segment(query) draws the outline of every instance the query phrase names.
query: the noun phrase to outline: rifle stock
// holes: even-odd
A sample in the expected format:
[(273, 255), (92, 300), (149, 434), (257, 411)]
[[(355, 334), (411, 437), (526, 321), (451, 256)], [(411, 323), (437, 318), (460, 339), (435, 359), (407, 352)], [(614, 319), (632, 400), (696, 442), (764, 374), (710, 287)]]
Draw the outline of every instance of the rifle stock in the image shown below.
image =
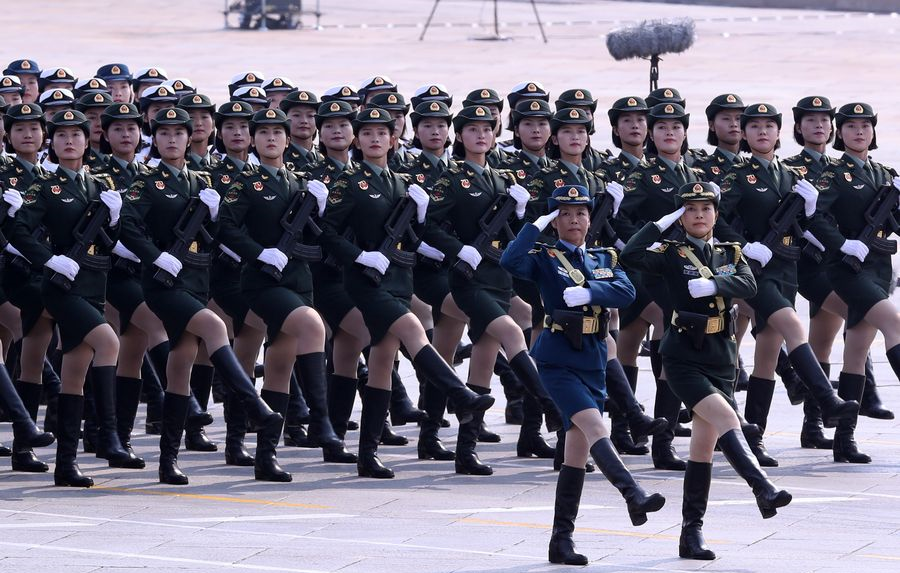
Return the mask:
[[(290, 203), (282, 216), (280, 223), (284, 231), (275, 247), (287, 255), (288, 259), (296, 258), (302, 260), (313, 262), (321, 260), (322, 252), (320, 246), (305, 245), (301, 243), (304, 229), (308, 227), (316, 235), (321, 234), (321, 230), (311, 218), (313, 213), (318, 207), (316, 199), (311, 193), (304, 193), (296, 192)], [(276, 280), (281, 280), (283, 273), (272, 265), (266, 264), (261, 267), (262, 271)]]
[[(508, 222), (510, 217), (514, 212), (516, 207), (516, 201), (506, 193), (497, 196), (489, 208), (482, 216), (478, 223), (482, 231), (470, 244), (486, 259), (498, 264), (503, 251), (493, 246), (492, 242), (501, 230), (505, 230), (508, 237), (513, 236)], [(451, 268), (468, 279), (472, 279), (476, 270), (463, 260), (457, 259)]]
[[(893, 184), (887, 183), (880, 188), (872, 202), (868, 207), (864, 215), (866, 224), (856, 238), (868, 246), (870, 250), (882, 254), (893, 254), (897, 252), (897, 242), (883, 237), (897, 231), (900, 226), (893, 216), (894, 211), (900, 198), (900, 191)], [(848, 264), (855, 274), (860, 272), (862, 263), (853, 255), (845, 255), (842, 259), (843, 264)]]

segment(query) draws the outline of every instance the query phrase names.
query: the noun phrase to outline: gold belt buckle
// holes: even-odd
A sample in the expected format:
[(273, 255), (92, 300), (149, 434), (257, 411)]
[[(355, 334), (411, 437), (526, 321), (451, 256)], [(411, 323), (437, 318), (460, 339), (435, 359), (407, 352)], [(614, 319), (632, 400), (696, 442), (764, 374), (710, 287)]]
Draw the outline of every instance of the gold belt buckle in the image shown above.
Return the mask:
[(782, 239), (782, 242), (784, 246), (791, 246), (793, 243), (793, 237), (789, 235), (785, 235)]
[(95, 255), (96, 246), (94, 244), (90, 244), (92, 245), (89, 245), (87, 250), (87, 254), (92, 256)]
[(717, 316), (713, 317), (709, 317), (707, 322), (706, 329), (706, 334), (715, 334), (721, 332), (724, 328), (724, 320), (722, 316)]
[(402, 244), (403, 243), (399, 242), (396, 244), (396, 248), (399, 252), (399, 250), (402, 250)]
[(199, 251), (199, 246), (197, 241), (193, 241), (190, 245), (189, 248), (189, 252), (194, 253), (198, 253)]
[(593, 334), (599, 331), (598, 325), (599, 326), (597, 317), (589, 316), (591, 317), (583, 317), (583, 325), (582, 334)]
[(501, 242), (498, 240), (496, 240), (491, 242), (492, 247), (499, 249), (501, 248)]
[(876, 234), (877, 237), (880, 238), (884, 238), (885, 235), (884, 230), (879, 230)]

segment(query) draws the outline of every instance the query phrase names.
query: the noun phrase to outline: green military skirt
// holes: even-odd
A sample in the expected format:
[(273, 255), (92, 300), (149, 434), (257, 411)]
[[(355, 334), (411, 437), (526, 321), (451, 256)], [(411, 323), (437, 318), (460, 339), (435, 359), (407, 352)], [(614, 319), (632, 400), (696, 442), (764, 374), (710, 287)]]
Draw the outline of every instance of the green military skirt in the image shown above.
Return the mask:
[(816, 316), (828, 295), (834, 290), (827, 272), (827, 264), (823, 263), (818, 263), (806, 255), (802, 255), (797, 265), (798, 275), (798, 291), (809, 303), (809, 318)]
[(722, 335), (707, 335), (704, 347), (701, 352), (690, 355), (682, 350), (678, 352), (667, 352), (667, 348), (682, 349), (691, 341), (680, 340), (678, 344), (671, 344), (674, 340), (669, 337), (682, 337), (690, 339), (689, 333), (680, 333), (674, 328), (668, 328), (661, 345), (662, 364), (667, 376), (667, 381), (673, 393), (690, 409), (705, 398), (714, 394), (719, 394), (729, 402), (733, 402), (736, 373), (736, 364), (731, 358), (734, 354), (736, 343), (727, 339)]
[(26, 259), (7, 253), (3, 253), (2, 287), (5, 295), (11, 303), (19, 309), (23, 336), (27, 336), (37, 323), (44, 309), (41, 293), (42, 272), (35, 272)]
[(827, 267), (827, 273), (835, 292), (847, 304), (848, 312), (846, 327), (851, 328), (860, 323), (875, 304), (888, 298), (893, 278), (891, 258), (889, 255), (870, 252), (858, 273), (854, 273), (852, 269), (838, 258), (830, 262)]
[(776, 312), (784, 308), (794, 308), (798, 285), (797, 264), (793, 261), (786, 261), (773, 256), (769, 263), (765, 266), (759, 274), (753, 273), (757, 284), (757, 294), (745, 301), (754, 310), (755, 320), (754, 334), (760, 332), (765, 329), (769, 317)]
[(213, 260), (210, 269), (210, 297), (232, 319), (233, 331), (235, 335), (240, 333), (250, 307), (242, 293), (240, 284), (241, 270), (241, 263), (235, 261), (223, 253)]
[(355, 305), (344, 287), (344, 275), (342, 269), (333, 267), (322, 262), (309, 264), (312, 275), (314, 297), (313, 301), (315, 309), (319, 312), (334, 334), (338, 331), (341, 323)]
[(450, 292), (449, 279), (449, 267), (445, 264), (419, 256), (413, 271), (413, 280), (414, 294), (421, 300), (431, 306), (432, 316), (435, 325), (440, 321), (442, 304)]
[(151, 265), (144, 267), (141, 283), (147, 305), (162, 321), (171, 346), (176, 346), (190, 321), (197, 313), (207, 308), (209, 281), (209, 273), (207, 269), (184, 266), (179, 274), (173, 287), (169, 288), (152, 278), (158, 268)]
[(494, 263), (483, 260), (476, 270), (471, 281), (456, 271), (450, 271), (449, 284), (454, 301), (469, 319), (468, 334), (471, 341), (476, 344), (490, 323), (501, 316), (508, 315), (512, 293), (512, 280), (510, 274)]
[(61, 350), (64, 354), (73, 350), (83, 342), (88, 333), (98, 326), (106, 323), (104, 315), (106, 272), (82, 268), (78, 274), (71, 290), (66, 291), (50, 282), (50, 276), (54, 273), (49, 268), (45, 270), (41, 285), (41, 299), (45, 308), (56, 322), (59, 329)]
[(251, 310), (264, 321), (267, 327), (267, 336), (269, 343), (273, 342), (281, 332), (282, 326), (289, 315), (295, 310), (302, 307), (313, 307), (312, 281), (308, 265), (304, 262), (291, 259), (283, 270), (282, 277), (279, 281), (260, 270), (261, 265), (256, 262), (245, 264), (241, 274), (241, 288)]
[(113, 261), (119, 261), (119, 266), (115, 266), (108, 272), (106, 296), (108, 303), (119, 313), (119, 335), (124, 334), (130, 325), (130, 321), (135, 311), (144, 301), (144, 296), (140, 281), (141, 264), (120, 258), (113, 255)]
[(413, 291), (412, 269), (390, 265), (382, 279), (381, 284), (377, 286), (362, 273), (363, 266), (356, 264), (344, 267), (344, 283), (346, 290), (354, 304), (361, 311), (365, 323), (369, 331), (372, 345), (376, 345), (382, 340), (396, 320), (410, 312), (410, 302)]

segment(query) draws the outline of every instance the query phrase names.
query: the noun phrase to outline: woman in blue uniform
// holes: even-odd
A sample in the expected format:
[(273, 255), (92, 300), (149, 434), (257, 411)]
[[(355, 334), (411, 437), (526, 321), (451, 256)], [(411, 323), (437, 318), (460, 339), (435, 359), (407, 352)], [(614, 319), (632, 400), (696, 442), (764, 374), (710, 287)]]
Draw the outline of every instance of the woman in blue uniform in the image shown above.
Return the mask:
[[(573, 185), (556, 188), (548, 202), (549, 213), (524, 226), (502, 256), (501, 265), (515, 276), (537, 282), (547, 315), (545, 326), (531, 352), (537, 362), (542, 381), (561, 412), (566, 433), (565, 457), (557, 483), (553, 530), (549, 548), (549, 562), (576, 565), (587, 565), (587, 556), (576, 553), (572, 536), (583, 486), (588, 455), (592, 456), (604, 475), (624, 496), (633, 525), (641, 525), (647, 521), (646, 514), (660, 510), (666, 499), (658, 493), (648, 495), (635, 481), (616, 453), (601, 415), (605, 399), (606, 338), (608, 326), (608, 308), (627, 305), (634, 299), (634, 288), (622, 270), (616, 267), (616, 254), (610, 249), (585, 249), (585, 239), (590, 221), (591, 200), (587, 187)], [(550, 223), (556, 230), (560, 239), (553, 245), (534, 242)]]
[[(752, 298), (756, 292), (755, 280), (736, 243), (713, 243), (713, 230), (718, 214), (719, 190), (714, 184), (693, 182), (682, 185), (676, 192), (677, 210), (647, 224), (631, 238), (622, 253), (623, 260), (631, 267), (663, 279), (670, 293), (673, 310), (671, 327), (665, 332), (660, 350), (671, 390), (693, 413), (692, 436), (684, 483), (683, 521), (678, 553), (683, 558), (712, 560), (716, 556), (704, 543), (701, 528), (707, 504), (714, 448), (717, 443), (734, 469), (752, 487), (762, 518), (769, 518), (792, 500), (790, 493), (775, 488), (752, 455), (742, 432), (740, 422), (732, 406), (737, 350), (734, 334), (733, 298)], [(666, 239), (666, 233), (678, 220), (684, 231), (684, 239)]]

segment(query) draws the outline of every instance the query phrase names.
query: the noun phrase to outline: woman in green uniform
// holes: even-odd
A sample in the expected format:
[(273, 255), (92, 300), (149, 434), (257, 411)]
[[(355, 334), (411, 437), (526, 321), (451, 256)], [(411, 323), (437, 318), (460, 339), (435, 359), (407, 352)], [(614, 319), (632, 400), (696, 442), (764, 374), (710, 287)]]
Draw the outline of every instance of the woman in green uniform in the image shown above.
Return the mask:
[[(763, 518), (771, 518), (793, 498), (789, 492), (775, 488), (748, 449), (739, 420), (732, 406), (737, 347), (734, 336), (732, 298), (753, 298), (756, 291), (754, 278), (738, 244), (713, 243), (713, 229), (718, 216), (719, 192), (714, 183), (683, 183), (676, 192), (675, 211), (647, 224), (631, 238), (622, 253), (623, 262), (642, 272), (662, 277), (670, 291), (673, 310), (671, 327), (666, 330), (661, 347), (663, 362), (672, 390), (693, 412), (691, 447), (685, 475), (679, 555), (684, 558), (710, 560), (716, 556), (705, 544), (701, 530), (708, 499), (714, 448), (718, 444), (731, 466), (751, 486)], [(685, 233), (681, 239), (666, 239), (666, 232), (679, 221)]]
[(406, 117), (409, 112), (410, 106), (406, 101), (403, 95), (398, 93), (380, 91), (370, 96), (364, 105), (368, 107), (376, 107), (388, 111), (395, 120), (395, 129), (396, 141), (389, 167), (394, 170), (400, 172), (405, 171), (408, 165), (413, 161), (414, 157), (405, 146), (404, 137), (406, 133), (407, 121)]
[(90, 149), (88, 158), (85, 163), (91, 171), (97, 171), (106, 167), (107, 158), (105, 153), (100, 149), (103, 132), (101, 118), (103, 112), (112, 102), (110, 94), (101, 93), (86, 94), (78, 99), (75, 104), (75, 109), (82, 112), (90, 123), (90, 132), (89, 141)]
[[(749, 159), (733, 166), (722, 182), (721, 218), (728, 225), (717, 223), (717, 238), (741, 243), (746, 257), (758, 263), (759, 271), (754, 273), (758, 287), (755, 295), (745, 301), (753, 310), (753, 327), (756, 339), (754, 367), (748, 390), (747, 420), (764, 430), (775, 384), (774, 378), (777, 359), (782, 343), (786, 343), (790, 361), (804, 383), (819, 403), (827, 421), (855, 417), (859, 404), (854, 401), (845, 402), (837, 397), (807, 341), (806, 333), (793, 306), (797, 288), (797, 262), (782, 256), (773, 256), (773, 250), (761, 242), (770, 230), (770, 218), (784, 200), (804, 201), (798, 220), (811, 221), (816, 213), (817, 190), (803, 178), (799, 170), (784, 165), (774, 154), (780, 145), (781, 114), (770, 104), (759, 103), (748, 106), (741, 116), (742, 148), (752, 154)], [(760, 435), (754, 438), (751, 447), (762, 465), (775, 466), (778, 461), (768, 455)], [(782, 245), (791, 246), (798, 238), (791, 230), (781, 238)], [(743, 233), (737, 233), (733, 228), (739, 225), (743, 227)], [(798, 194), (798, 199), (792, 199), (791, 192)]]
[[(877, 148), (876, 132), (877, 116), (870, 105), (861, 101), (843, 105), (836, 113), (837, 134), (834, 147), (845, 152), (839, 161), (824, 171), (817, 184), (820, 191), (819, 216), (813, 219), (810, 229), (828, 250), (827, 273), (835, 292), (847, 306), (846, 336), (842, 371), (839, 376), (839, 395), (846, 400), (860, 400), (864, 392), (866, 356), (876, 334), (880, 331), (885, 339), (886, 355), (895, 374), (900, 375), (900, 316), (889, 298), (893, 280), (890, 249), (876, 249), (862, 240), (860, 235), (867, 223), (866, 214), (880, 190), (889, 185), (900, 188), (900, 181), (895, 170), (871, 160), (869, 151)], [(835, 462), (868, 463), (872, 458), (858, 450), (854, 437), (857, 419), (855, 415), (839, 421), (834, 434), (833, 454)], [(892, 230), (886, 226), (875, 231), (875, 237), (884, 239)], [(895, 204), (892, 216), (897, 217)]]
[[(58, 325), (63, 358), (61, 375), (62, 389), (59, 398), (58, 446), (54, 482), (60, 486), (91, 487), (94, 480), (82, 474), (75, 459), (84, 404), (83, 385), (90, 368), (99, 431), (96, 456), (108, 459), (110, 467), (144, 468), (144, 461), (123, 449), (117, 432), (115, 406), (116, 364), (119, 346), (117, 336), (103, 316), (110, 244), (106, 240), (118, 234), (122, 199), (110, 179), (91, 176), (82, 167), (88, 150), (89, 122), (80, 111), (66, 111), (55, 114), (47, 126), (51, 142), (50, 159), (60, 166), (55, 173), (34, 183), (24, 195), (26, 207), (19, 215), (11, 242), (32, 262), (47, 267), (41, 287), (41, 297), (46, 310)], [(91, 244), (78, 245), (75, 233), (85, 218), (94, 216), (107, 219), (99, 236), (86, 238)], [(33, 232), (42, 225), (47, 228), (49, 244), (37, 240)], [(79, 249), (78, 260), (69, 257), (70, 251), (77, 244)]]
[(216, 107), (207, 96), (200, 94), (183, 95), (179, 100), (177, 106), (188, 111), (192, 121), (193, 128), (190, 148), (188, 169), (200, 171), (209, 171), (217, 166), (218, 159), (211, 154), (211, 147), (215, 141), (215, 119)]
[[(433, 205), (430, 222), (425, 231), (425, 240), (447, 255), (453, 255), (473, 271), (467, 275), (455, 270), (450, 272), (449, 285), (455, 303), (469, 319), (469, 336), (473, 343), (468, 382), (469, 387), (483, 395), (490, 394), (490, 382), (497, 353), (502, 349), (509, 358), (510, 365), (528, 391), (538, 396), (548, 418), (548, 426), (557, 431), (561, 425), (554, 405), (541, 384), (536, 368), (527, 353), (527, 345), (522, 330), (509, 315), (512, 281), (511, 276), (496, 261), (486, 257), (471, 244), (481, 233), (479, 222), (484, 213), (488, 213), (498, 196), (509, 194), (505, 201), (514, 201), (516, 218), (523, 219), (529, 198), (528, 191), (516, 183), (511, 172), (494, 169), (487, 164), (487, 156), (493, 143), (496, 122), (486, 106), (471, 106), (464, 109), (452, 119), (455, 132), (454, 156), (465, 158), (463, 162), (448, 171), (435, 185), (431, 193)], [(490, 475), (493, 468), (480, 462), (475, 451), (475, 442), (483, 415), (478, 415), (472, 422), (461, 424), (458, 435), (455, 467), (458, 474)], [(489, 238), (495, 246), (505, 244), (509, 237), (499, 235)]]
[[(391, 478), (394, 472), (383, 466), (376, 453), (390, 399), (391, 373), (395, 356), (401, 344), (405, 347), (417, 371), (432, 384), (440, 386), (452, 402), (461, 421), (468, 422), (493, 403), (493, 397), (476, 395), (462, 384), (453, 370), (429, 343), (421, 324), (409, 310), (412, 287), (412, 270), (395, 264), (379, 250), (385, 238), (385, 222), (403, 198), (408, 196), (416, 205), (415, 221), (409, 222), (417, 227), (424, 223), (429, 197), (418, 185), (411, 185), (407, 196), (407, 182), (388, 168), (389, 155), (394, 142), (394, 122), (389, 113), (378, 108), (367, 108), (358, 114), (353, 123), (356, 149), (361, 160), (359, 169), (343, 172), (331, 186), (321, 242), (343, 264), (345, 287), (362, 314), (371, 337), (368, 380), (362, 392), (363, 408), (361, 421), (358, 472), (362, 477)], [(349, 240), (343, 233), (351, 227), (356, 238)], [(370, 276), (380, 277), (377, 283)]]
[(159, 111), (151, 127), (154, 152), (160, 156), (161, 164), (148, 175), (138, 176), (126, 194), (121, 237), (124, 245), (142, 260), (142, 284), (147, 305), (163, 321), (171, 346), (167, 367), (167, 385), (160, 442), (159, 482), (175, 485), (188, 484), (188, 478), (177, 466), (177, 456), (188, 408), (190, 371), (201, 352), (209, 357), (222, 379), (239, 398), (247, 410), (251, 422), (267, 440), (280, 434), (283, 418), (272, 410), (257, 394), (252, 381), (242, 368), (228, 342), (225, 324), (206, 306), (209, 287), (209, 238), (203, 231), (194, 237), (186, 237), (188, 253), (183, 261), (169, 252), (177, 243), (176, 227), (189, 207), (209, 211), (205, 220), (214, 229), (218, 221), (219, 195), (212, 189), (209, 178), (186, 169), (186, 158), (191, 134), (191, 119), (183, 109), (170, 108)]

